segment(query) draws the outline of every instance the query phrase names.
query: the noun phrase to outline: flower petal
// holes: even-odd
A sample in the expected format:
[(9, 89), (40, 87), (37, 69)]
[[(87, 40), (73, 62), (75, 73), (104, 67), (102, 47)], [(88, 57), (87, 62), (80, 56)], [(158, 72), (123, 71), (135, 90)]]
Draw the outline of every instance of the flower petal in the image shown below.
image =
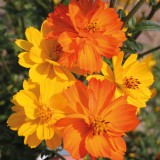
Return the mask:
[(18, 56), (19, 60), (18, 63), (22, 66), (27, 68), (31, 68), (35, 63), (30, 59), (29, 52), (21, 52)]
[(52, 150), (58, 147), (62, 144), (62, 139), (58, 134), (54, 133), (53, 137), (50, 139), (45, 140), (46, 142), (47, 147), (50, 147), (48, 148)]
[(107, 140), (103, 135), (99, 136), (93, 135), (95, 136), (91, 135), (88, 135), (90, 136), (87, 136), (85, 141), (86, 147), (86, 151), (87, 149), (88, 153), (94, 157), (106, 157), (104, 158), (110, 157), (111, 153), (109, 144)]
[(24, 143), (25, 144), (27, 144), (31, 147), (29, 148), (34, 148), (38, 146), (41, 142), (41, 140), (39, 140), (35, 132), (34, 133), (28, 136), (25, 136)]
[(18, 39), (15, 41), (16, 45), (17, 45), (26, 51), (30, 51), (30, 50), (33, 46), (33, 44), (25, 40)]
[(36, 134), (37, 132), (37, 136), (40, 140), (44, 140), (49, 139), (54, 135), (54, 130), (53, 126), (49, 126), (46, 124), (39, 124), (37, 127)]

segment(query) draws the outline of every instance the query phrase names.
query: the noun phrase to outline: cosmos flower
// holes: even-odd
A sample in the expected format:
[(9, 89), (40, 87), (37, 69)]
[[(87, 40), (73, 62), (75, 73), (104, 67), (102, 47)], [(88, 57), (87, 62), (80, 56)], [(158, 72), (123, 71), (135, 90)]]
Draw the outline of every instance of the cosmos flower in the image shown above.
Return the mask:
[(103, 76), (101, 75), (94, 75), (87, 78), (95, 77), (99, 79), (108, 79), (116, 84), (116, 92), (115, 96), (118, 97), (122, 95), (127, 95), (128, 97), (128, 102), (138, 107), (138, 109), (141, 107), (145, 107), (147, 102), (151, 96), (151, 92), (149, 88), (150, 84), (151, 86), (153, 82), (153, 76), (151, 72), (148, 68), (146, 64), (137, 60), (137, 54), (131, 54), (126, 60), (122, 65), (122, 63), (124, 55), (125, 54), (121, 52), (118, 56), (114, 56), (112, 60), (113, 68), (113, 72), (110, 66), (106, 63), (105, 62), (103, 63), (102, 72)]
[(19, 59), (19, 64), (24, 67), (29, 68), (30, 68), (29, 73), (30, 78), (35, 82), (38, 82), (47, 78), (53, 79), (56, 76), (60, 78), (61, 80), (66, 81), (70, 81), (75, 80), (74, 76), (71, 74), (69, 70), (59, 64), (58, 61), (63, 52), (61, 45), (56, 41), (54, 40), (47, 40), (43, 38), (45, 34), (49, 31), (50, 27), (46, 28), (45, 21), (42, 25), (41, 32), (36, 29), (36, 28), (31, 27), (27, 28), (25, 33), (26, 35), (27, 40), (22, 40), (20, 39), (16, 40), (16, 44), (23, 49), (24, 49), (24, 52), (22, 52), (18, 55)]
[(152, 54), (150, 54), (145, 56), (140, 60), (145, 63), (146, 63), (146, 64), (151, 71), (156, 64), (156, 61)]
[(68, 7), (61, 4), (57, 7), (55, 9), (53, 13), (50, 13), (47, 19), (48, 25), (52, 30), (47, 36), (46, 38), (53, 39), (58, 39), (58, 41), (61, 45), (65, 53), (61, 56), (59, 60), (60, 64), (69, 68), (77, 64), (81, 70), (82, 73), (86, 72), (88, 73), (99, 72), (102, 66), (102, 56), (109, 58), (119, 53), (119, 47), (121, 47), (123, 42), (125, 39), (125, 34), (121, 29), (123, 24), (118, 15), (113, 8), (108, 8), (108, 3), (106, 3), (101, 0), (96, 0), (95, 2), (92, 0), (71, 0)]
[(7, 122), (11, 129), (14, 130), (18, 130), (18, 135), (21, 136), (25, 136), (24, 143), (29, 145), (32, 149), (33, 148), (37, 147), (44, 139), (45, 141), (47, 146), (51, 149), (53, 149), (61, 145), (62, 141), (60, 134), (60, 133), (54, 126), (55, 122), (61, 118), (65, 116), (65, 114), (69, 112), (69, 110), (65, 108), (66, 104), (65, 103), (65, 99), (61, 96), (60, 92), (68, 86), (63, 85), (65, 83), (60, 82), (55, 78), (51, 80), (47, 79), (39, 84), (37, 83), (33, 83), (30, 79), (27, 83), (26, 80), (23, 85), (24, 89), (20, 91), (16, 94), (13, 96), (12, 103), (15, 105), (11, 108), (14, 112), (9, 118)]
[(68, 150), (72, 157), (76, 159), (83, 158), (87, 153), (93, 158), (97, 158), (101, 157), (110, 158), (113, 160), (123, 160), (124, 154), (126, 150), (126, 145), (124, 139), (121, 137), (127, 132), (133, 130), (137, 126), (139, 122), (136, 116), (136, 107), (127, 103), (127, 99), (126, 96), (122, 96), (116, 99), (114, 98), (115, 90), (115, 85), (111, 81), (105, 80), (101, 81), (93, 78), (89, 82), (88, 87), (83, 84), (82, 82), (78, 81), (72, 86), (69, 89), (65, 90), (63, 94), (67, 101), (67, 107), (71, 109), (72, 113), (61, 119), (56, 122), (55, 126), (61, 128), (63, 131), (63, 139), (64, 149)]

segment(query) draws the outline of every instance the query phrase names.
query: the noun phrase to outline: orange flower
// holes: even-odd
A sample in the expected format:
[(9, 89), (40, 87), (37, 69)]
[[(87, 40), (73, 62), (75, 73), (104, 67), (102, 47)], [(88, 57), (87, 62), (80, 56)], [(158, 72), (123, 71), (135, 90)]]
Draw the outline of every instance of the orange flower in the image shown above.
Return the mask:
[(77, 81), (74, 86), (72, 86), (63, 93), (67, 101), (68, 107), (73, 110), (73, 113), (57, 121), (56, 127), (61, 127), (63, 131), (64, 148), (69, 151), (72, 157), (76, 159), (82, 158), (88, 153), (93, 157), (106, 157), (110, 158), (114, 160), (122, 160), (124, 153), (126, 150), (126, 146), (125, 142), (122, 137), (127, 132), (133, 130), (137, 126), (139, 122), (136, 116), (136, 107), (127, 103), (126, 96), (122, 96), (114, 100), (115, 86), (111, 81), (105, 80), (101, 81), (92, 78), (89, 82), (88, 87), (84, 86), (80, 81)]
[(71, 0), (69, 6), (60, 5), (56, 7), (54, 13), (50, 13), (48, 19), (47, 19), (49, 27), (52, 28), (52, 32), (49, 33), (47, 37), (52, 39), (57, 38), (62, 47), (65, 52), (60, 58), (59, 62), (63, 65), (69, 68), (75, 64), (78, 64), (82, 72), (89, 72), (87, 73), (99, 72), (102, 66), (102, 60), (101, 56), (104, 56), (108, 58), (112, 57), (113, 55), (117, 55), (122, 44), (125, 39), (125, 34), (121, 29), (122, 23), (118, 17), (118, 15), (113, 8), (107, 8), (107, 3), (105, 3), (101, 0), (97, 0), (94, 2), (91, 0), (81, 0), (77, 1), (75, 0)]

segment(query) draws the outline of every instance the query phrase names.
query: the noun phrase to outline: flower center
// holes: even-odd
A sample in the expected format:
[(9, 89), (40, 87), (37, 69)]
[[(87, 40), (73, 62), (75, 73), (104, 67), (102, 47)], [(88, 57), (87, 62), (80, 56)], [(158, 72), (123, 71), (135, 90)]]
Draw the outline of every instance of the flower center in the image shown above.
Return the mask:
[(54, 49), (53, 55), (52, 53), (51, 55), (51, 59), (55, 61), (57, 61), (61, 56), (63, 52), (63, 50), (60, 44), (57, 44)]
[(40, 122), (45, 123), (47, 122), (52, 118), (53, 114), (53, 110), (51, 108), (44, 106), (42, 107), (40, 107), (37, 113), (38, 117), (40, 118)]
[(90, 123), (93, 131), (93, 135), (100, 135), (108, 132), (107, 131), (107, 130), (109, 122), (107, 122), (103, 119), (102, 119), (99, 117), (91, 117), (90, 119)]
[(124, 80), (124, 84), (126, 88), (133, 89), (138, 89), (139, 88), (139, 84), (141, 84), (139, 80), (134, 78), (131, 76), (129, 77), (125, 77)]
[(87, 32), (92, 32), (93, 33), (100, 30), (100, 26), (95, 22), (93, 23), (91, 23), (86, 26), (85, 29)]

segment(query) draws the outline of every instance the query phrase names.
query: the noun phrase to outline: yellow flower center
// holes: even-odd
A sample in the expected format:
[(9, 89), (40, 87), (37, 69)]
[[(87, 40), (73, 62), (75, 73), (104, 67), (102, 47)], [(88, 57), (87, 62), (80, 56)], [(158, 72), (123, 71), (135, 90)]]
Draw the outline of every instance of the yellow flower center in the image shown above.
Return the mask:
[(57, 44), (54, 49), (54, 53), (52, 54), (51, 55), (51, 59), (55, 61), (57, 61), (61, 56), (63, 52), (62, 46), (59, 44)]
[(107, 131), (107, 130), (109, 122), (107, 122), (103, 119), (100, 118), (102, 117), (91, 117), (90, 119), (90, 123), (93, 131), (93, 135), (100, 135), (108, 132)]
[(86, 26), (85, 29), (87, 32), (92, 32), (93, 33), (97, 31), (99, 31), (100, 27), (96, 22), (92, 23), (91, 23)]
[(53, 115), (53, 110), (51, 108), (44, 106), (42, 107), (40, 107), (37, 113), (38, 117), (40, 118), (40, 122), (45, 123), (49, 121), (49, 119), (50, 121)]
[(138, 89), (139, 88), (139, 84), (141, 84), (139, 80), (134, 78), (131, 76), (129, 77), (125, 77), (124, 80), (124, 84), (126, 88), (133, 89)]

